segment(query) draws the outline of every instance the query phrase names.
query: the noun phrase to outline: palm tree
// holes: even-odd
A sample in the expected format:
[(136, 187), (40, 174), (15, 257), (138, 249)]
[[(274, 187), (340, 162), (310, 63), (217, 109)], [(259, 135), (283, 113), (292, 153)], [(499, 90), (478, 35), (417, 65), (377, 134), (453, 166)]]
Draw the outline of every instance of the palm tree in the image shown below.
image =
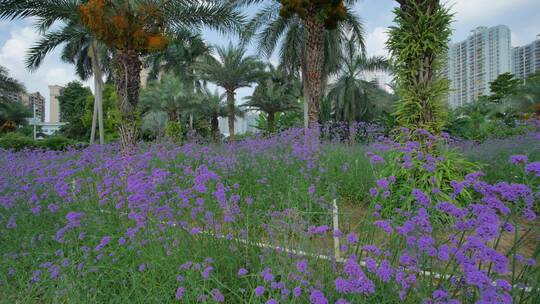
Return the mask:
[[(201, 91), (198, 95), (197, 100), (198, 103), (195, 108), (195, 112), (199, 115), (210, 119), (210, 123), (211, 129), (212, 134), (219, 134), (219, 124), (218, 117), (228, 117), (228, 108), (226, 100), (226, 94), (224, 93), (220, 94), (217, 90), (211, 91), (208, 87), (204, 86)], [(242, 116), (243, 112), (237, 107), (235, 109), (235, 116)]]
[(15, 130), (18, 125), (25, 125), (27, 122), (27, 118), (31, 116), (31, 112), (29, 108), (20, 103), (16, 102), (0, 102), (0, 131), (11, 131)]
[[(350, 8), (356, 1), (350, 0), (346, 1), (303, 1), (300, 9), (293, 9), (283, 1), (279, 2), (269, 1), (247, 26), (246, 39), (255, 39), (259, 49), (265, 55), (270, 56), (274, 51), (281, 40), (280, 62), (289, 72), (302, 75), (304, 85), (305, 113), (305, 126), (317, 124), (319, 119), (319, 105), (328, 76), (336, 71), (340, 64), (338, 54), (343, 42), (347, 36), (352, 34), (362, 48), (364, 35), (362, 23)], [(264, 2), (266, 0), (244, 0), (235, 2), (243, 5)]]
[(260, 80), (252, 95), (244, 98), (246, 102), (241, 106), (250, 110), (257, 110), (266, 113), (267, 117), (267, 127), (269, 132), (274, 132), (275, 128), (275, 120), (276, 114), (288, 111), (293, 111), (299, 109), (298, 95), (297, 88), (295, 88), (295, 83), (280, 70), (276, 70), (273, 66), (270, 66), (270, 71)]
[(254, 56), (246, 56), (246, 49), (242, 46), (233, 46), (231, 42), (227, 47), (215, 47), (217, 58), (209, 57), (202, 63), (198, 65), (198, 69), (203, 79), (210, 81), (225, 89), (227, 97), (228, 111), (228, 118), (229, 133), (232, 139), (235, 134), (234, 122), (235, 120), (235, 94), (237, 89), (248, 86), (256, 81), (261, 75), (264, 65)]
[(124, 151), (129, 152), (136, 145), (137, 137), (137, 119), (135, 110), (137, 106), (140, 86), (140, 74), (142, 67), (141, 56), (156, 51), (164, 50), (168, 44), (167, 33), (197, 31), (201, 26), (205, 26), (222, 31), (237, 29), (243, 19), (233, 6), (217, 1), (196, 1), (174, 0), (165, 1), (143, 0), (139, 1), (123, 0), (90, 0), (85, 4), (78, 7), (86, 24), (98, 38), (114, 50), (113, 61), (113, 67), (115, 84), (119, 98), (123, 122), (120, 128), (121, 142)]
[(6, 68), (2, 66), (0, 66), (0, 99), (6, 98), (4, 96), (4, 95), (12, 93), (20, 93), (25, 91), (25, 88), (23, 84), (17, 80), (9, 76), (8, 72)]
[(122, 123), (120, 130), (122, 147), (125, 152), (130, 151), (136, 144), (137, 139), (136, 112), (139, 94), (140, 76), (142, 65), (140, 56), (150, 52), (163, 49), (167, 44), (166, 33), (172, 33), (192, 31), (197, 32), (203, 25), (223, 32), (232, 29), (238, 30), (243, 18), (234, 6), (217, 1), (196, 1), (174, 0), (165, 1), (145, 0), (87, 0), (5, 0), (0, 3), (0, 17), (7, 18), (38, 17), (37, 26), (41, 29), (48, 29), (57, 21), (65, 21), (77, 17), (96, 39), (109, 47), (113, 52), (113, 71), (115, 84), (122, 114)]
[(295, 96), (289, 93), (287, 88), (274, 83), (270, 80), (266, 80), (259, 83), (252, 96), (248, 96), (244, 98), (246, 102), (242, 106), (251, 110), (258, 110), (267, 114), (267, 126), (269, 132), (274, 132), (275, 128), (275, 114), (298, 109), (299, 107)]
[(345, 45), (346, 46), (341, 55), (342, 59), (343, 65), (338, 74), (337, 81), (332, 85), (328, 95), (329, 100), (333, 106), (333, 110), (336, 120), (341, 121), (347, 121), (351, 126), (354, 121), (365, 120), (369, 117), (370, 112), (373, 113), (377, 106), (370, 95), (373, 91), (378, 89), (377, 85), (360, 79), (363, 73), (373, 71), (390, 71), (391, 67), (389, 61), (382, 57), (375, 57), (367, 58), (364, 52), (359, 52), (359, 48), (353, 39), (349, 39)]
[(195, 83), (196, 77), (194, 67), (196, 62), (200, 62), (204, 57), (210, 55), (210, 48), (199, 34), (185, 33), (179, 33), (170, 38), (169, 42), (166, 48), (162, 51), (149, 54), (144, 60), (145, 66), (149, 67), (149, 80), (157, 79), (161, 73), (170, 73)]
[[(6, 18), (11, 19), (31, 17), (38, 18), (35, 25), (43, 35), (29, 50), (26, 62), (27, 68), (31, 70), (37, 70), (47, 54), (59, 46), (63, 46), (62, 59), (67, 62), (75, 65), (77, 74), (83, 81), (94, 75), (94, 88), (96, 100), (94, 107), (94, 114), (90, 142), (94, 142), (96, 123), (96, 117), (99, 123), (100, 144), (104, 144), (104, 135), (102, 105), (102, 93), (103, 89), (102, 74), (104, 67), (101, 61), (107, 56), (103, 47), (87, 27), (82, 23), (81, 16), (77, 13), (78, 7), (84, 1), (76, 0), (57, 1), (51, 0), (8, 0), (0, 2), (0, 19)], [(58, 23), (62, 24), (58, 27), (52, 27)]]
[[(180, 32), (170, 38), (167, 48), (162, 51), (152, 53), (146, 57), (144, 61), (145, 65), (150, 68), (149, 75), (149, 79), (157, 79), (161, 73), (172, 73), (178, 77), (184, 82), (190, 86), (190, 91), (195, 93), (201, 89), (204, 85), (197, 77), (195, 69), (195, 64), (204, 60), (204, 58), (210, 55), (210, 49), (206, 43), (199, 34), (193, 34), (189, 32)], [(193, 115), (190, 115), (189, 128), (193, 129)]]
[(159, 81), (151, 82), (147, 89), (143, 90), (140, 96), (140, 103), (139, 107), (142, 109), (142, 113), (163, 112), (167, 113), (169, 122), (180, 122), (183, 113), (192, 108), (193, 93), (190, 89), (189, 85), (179, 79), (178, 77), (171, 74), (164, 74)]

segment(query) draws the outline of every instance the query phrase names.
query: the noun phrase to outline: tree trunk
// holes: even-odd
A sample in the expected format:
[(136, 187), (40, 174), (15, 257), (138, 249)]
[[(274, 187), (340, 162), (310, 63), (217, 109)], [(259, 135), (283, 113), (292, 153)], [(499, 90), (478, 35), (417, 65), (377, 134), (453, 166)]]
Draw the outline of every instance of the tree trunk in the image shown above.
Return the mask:
[(119, 129), (121, 145), (121, 150), (124, 155), (127, 156), (133, 155), (135, 152), (137, 142), (138, 134), (138, 129), (136, 123), (132, 123), (123, 121), (120, 126)]
[(102, 98), (103, 90), (103, 86), (101, 68), (101, 64), (99, 55), (97, 47), (97, 42), (94, 41), (91, 46), (91, 50), (92, 54), (91, 56), (93, 73), (94, 75), (95, 97), (95, 104), (97, 109), (97, 113), (99, 133), (99, 142), (102, 146), (105, 143), (104, 130)]
[(356, 132), (356, 128), (354, 126), (354, 121), (349, 121), (348, 129), (349, 135), (349, 142), (351, 145), (355, 142)]
[(304, 97), (308, 107), (308, 123), (309, 127), (317, 126), (319, 119), (319, 110), (322, 92), (322, 75), (324, 60), (325, 26), (323, 22), (317, 17), (316, 10), (312, 7), (308, 12), (304, 20), (306, 33), (305, 42), (306, 70), (304, 82)]
[(122, 121), (120, 129), (121, 140), (123, 149), (131, 150), (136, 146), (138, 133), (137, 126), (137, 118), (136, 114), (140, 87), (140, 73), (142, 69), (142, 63), (137, 52), (133, 50), (120, 50), (115, 55), (113, 59), (115, 75), (115, 82), (116, 92), (118, 96)]
[(268, 114), (268, 118), (266, 122), (268, 123), (268, 132), (273, 133), (274, 133), (274, 126), (276, 118), (276, 113), (272, 112), (269, 112)]
[(211, 119), (211, 130), (213, 135), (217, 134), (219, 131), (219, 121), (217, 116), (213, 116)]
[(227, 101), (228, 115), (228, 119), (229, 135), (231, 139), (234, 139), (235, 131), (235, 124), (234, 126), (235, 120), (235, 92), (232, 90), (227, 90)]
[[(95, 134), (96, 130), (97, 118), (98, 113), (97, 104), (96, 100), (94, 100), (93, 107), (93, 113), (91, 131), (90, 140), (90, 144), (94, 144), (95, 140)], [(97, 88), (94, 89), (97, 91)]]
[(307, 100), (305, 97), (305, 93), (308, 89), (306, 81), (306, 73), (307, 75), (306, 69), (305, 58), (304, 58), (301, 69), (302, 73), (302, 82), (304, 95), (302, 98), (304, 114), (304, 128), (308, 129), (309, 125), (309, 121), (308, 117), (309, 107)]

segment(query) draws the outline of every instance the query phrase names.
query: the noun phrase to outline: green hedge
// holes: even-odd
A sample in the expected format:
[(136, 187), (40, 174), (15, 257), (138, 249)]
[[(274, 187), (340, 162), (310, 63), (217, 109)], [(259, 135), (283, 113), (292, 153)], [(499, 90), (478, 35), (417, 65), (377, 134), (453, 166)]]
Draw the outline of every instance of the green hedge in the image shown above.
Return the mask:
[(8, 150), (13, 150), (18, 151), (26, 149), (35, 149), (58, 150), (64, 150), (70, 146), (74, 146), (75, 142), (72, 140), (65, 137), (59, 136), (52, 136), (40, 141), (35, 141), (30, 137), (23, 135), (19, 133), (9, 133), (0, 138), (0, 148)]
[(0, 138), (0, 148), (8, 150), (15, 150), (17, 151), (25, 149), (32, 149), (37, 147), (36, 142), (31, 138), (27, 136), (17, 133), (8, 133)]

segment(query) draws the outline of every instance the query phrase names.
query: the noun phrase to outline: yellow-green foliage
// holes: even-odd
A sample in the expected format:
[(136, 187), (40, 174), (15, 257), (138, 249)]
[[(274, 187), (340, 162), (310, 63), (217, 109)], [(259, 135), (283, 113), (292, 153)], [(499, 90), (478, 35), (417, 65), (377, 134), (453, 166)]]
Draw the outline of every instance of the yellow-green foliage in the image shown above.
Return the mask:
[(443, 126), (446, 114), (446, 95), (448, 91), (448, 82), (441, 74), (441, 68), (446, 56), (451, 29), (450, 25), (452, 17), (447, 8), (440, 4), (438, 0), (404, 0), (400, 2), (401, 6), (394, 10), (395, 16), (394, 22), (398, 25), (390, 27), (387, 44), (395, 64), (394, 70), (398, 84), (397, 92), (400, 97), (395, 113), (398, 124), (413, 129), (422, 128), (438, 134)]

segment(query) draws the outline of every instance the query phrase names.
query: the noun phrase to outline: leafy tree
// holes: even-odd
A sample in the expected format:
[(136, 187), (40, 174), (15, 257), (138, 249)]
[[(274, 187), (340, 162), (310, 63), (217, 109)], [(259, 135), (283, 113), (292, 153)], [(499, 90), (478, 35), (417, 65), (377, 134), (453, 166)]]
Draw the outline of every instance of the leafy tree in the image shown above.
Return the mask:
[(520, 80), (515, 78), (513, 74), (507, 72), (499, 75), (494, 81), (490, 82), (490, 88), (491, 94), (489, 97), (489, 101), (496, 103), (501, 103), (504, 98), (517, 94), (520, 83)]
[(217, 59), (210, 56), (197, 67), (200, 72), (203, 79), (210, 81), (225, 89), (227, 97), (229, 133), (232, 139), (235, 134), (234, 122), (235, 120), (235, 94), (237, 89), (248, 86), (255, 81), (262, 75), (263, 65), (255, 56), (246, 56), (246, 49), (242, 46), (233, 46), (231, 42), (227, 47), (215, 47)]
[[(121, 123), (121, 116), (118, 99), (114, 85), (110, 84), (105, 84), (104, 86), (102, 99), (103, 103), (104, 125), (104, 135), (107, 140), (117, 139), (119, 136), (118, 130)], [(82, 124), (89, 130), (92, 123), (94, 104), (94, 96), (87, 96), (86, 103), (85, 113), (82, 119)]]
[(67, 84), (62, 93), (58, 98), (62, 114), (61, 118), (63, 122), (67, 122), (68, 124), (62, 127), (61, 132), (66, 136), (74, 139), (81, 140), (86, 137), (88, 129), (82, 124), (82, 119), (85, 114), (86, 102), (88, 97), (93, 95), (89, 87), (84, 87), (79, 81), (74, 81)]
[(12, 93), (20, 93), (25, 91), (25, 89), (24, 85), (17, 80), (9, 76), (8, 72), (6, 68), (2, 66), (0, 66), (0, 102), (5, 102), (5, 100), (3, 100), (5, 95)]
[(540, 72), (536, 72), (528, 76), (524, 83), (517, 88), (515, 93), (510, 96), (507, 96), (503, 101), (503, 103), (507, 104), (514, 110), (519, 113), (533, 113), (538, 116), (540, 116)]
[(344, 64), (339, 72), (337, 80), (331, 87), (328, 97), (332, 104), (335, 117), (337, 121), (345, 121), (351, 124), (355, 121), (366, 121), (371, 120), (376, 112), (377, 107), (376, 100), (370, 94), (380, 90), (376, 84), (365, 81), (360, 78), (363, 73), (370, 71), (390, 71), (390, 65), (389, 61), (381, 57), (375, 57), (367, 58), (364, 53), (360, 52), (357, 43), (352, 39), (347, 42), (346, 46), (341, 55)]
[(17, 102), (0, 102), (0, 132), (8, 132), (15, 131), (18, 125), (27, 125), (27, 118), (32, 116), (30, 109), (22, 104)]
[(448, 81), (440, 76), (440, 69), (446, 57), (446, 53), (451, 32), (450, 24), (452, 17), (448, 9), (437, 0), (397, 0), (400, 6), (394, 9), (395, 16), (394, 21), (396, 25), (390, 27), (387, 46), (393, 58), (394, 66), (394, 73), (397, 79), (397, 92), (400, 98), (395, 114), (398, 124), (412, 129), (423, 128), (435, 133), (440, 131), (444, 123), (446, 113), (444, 103), (448, 89)]
[[(350, 8), (356, 1), (316, 1), (310, 0), (308, 1), (271, 1), (256, 14), (247, 26), (246, 38), (250, 39), (254, 37), (259, 49), (263, 54), (270, 56), (276, 48), (281, 39), (282, 43), (280, 49), (280, 64), (292, 74), (301, 74), (304, 83), (305, 115), (305, 125), (317, 123), (319, 114), (319, 105), (328, 76), (339, 69), (340, 64), (338, 54), (346, 38), (351, 34), (363, 49), (363, 30), (362, 23)], [(264, 0), (243, 0), (234, 2), (245, 4), (264, 2)]]
[(142, 125), (141, 127), (143, 131), (152, 134), (153, 138), (158, 138), (164, 136), (167, 124), (169, 122), (167, 113), (163, 111), (152, 111), (143, 116), (142, 121)]
[(169, 41), (165, 33), (185, 32), (205, 26), (224, 31), (238, 26), (242, 18), (233, 7), (218, 1), (208, 1), (204, 2), (177, 0), (164, 1), (96, 0), (90, 0), (84, 4), (79, 6), (79, 11), (85, 24), (98, 39), (114, 50), (113, 61), (113, 73), (123, 121), (120, 132), (124, 151), (129, 151), (136, 145), (137, 137), (137, 118), (136, 111), (139, 98), (140, 74), (142, 68), (141, 55), (165, 49)]

